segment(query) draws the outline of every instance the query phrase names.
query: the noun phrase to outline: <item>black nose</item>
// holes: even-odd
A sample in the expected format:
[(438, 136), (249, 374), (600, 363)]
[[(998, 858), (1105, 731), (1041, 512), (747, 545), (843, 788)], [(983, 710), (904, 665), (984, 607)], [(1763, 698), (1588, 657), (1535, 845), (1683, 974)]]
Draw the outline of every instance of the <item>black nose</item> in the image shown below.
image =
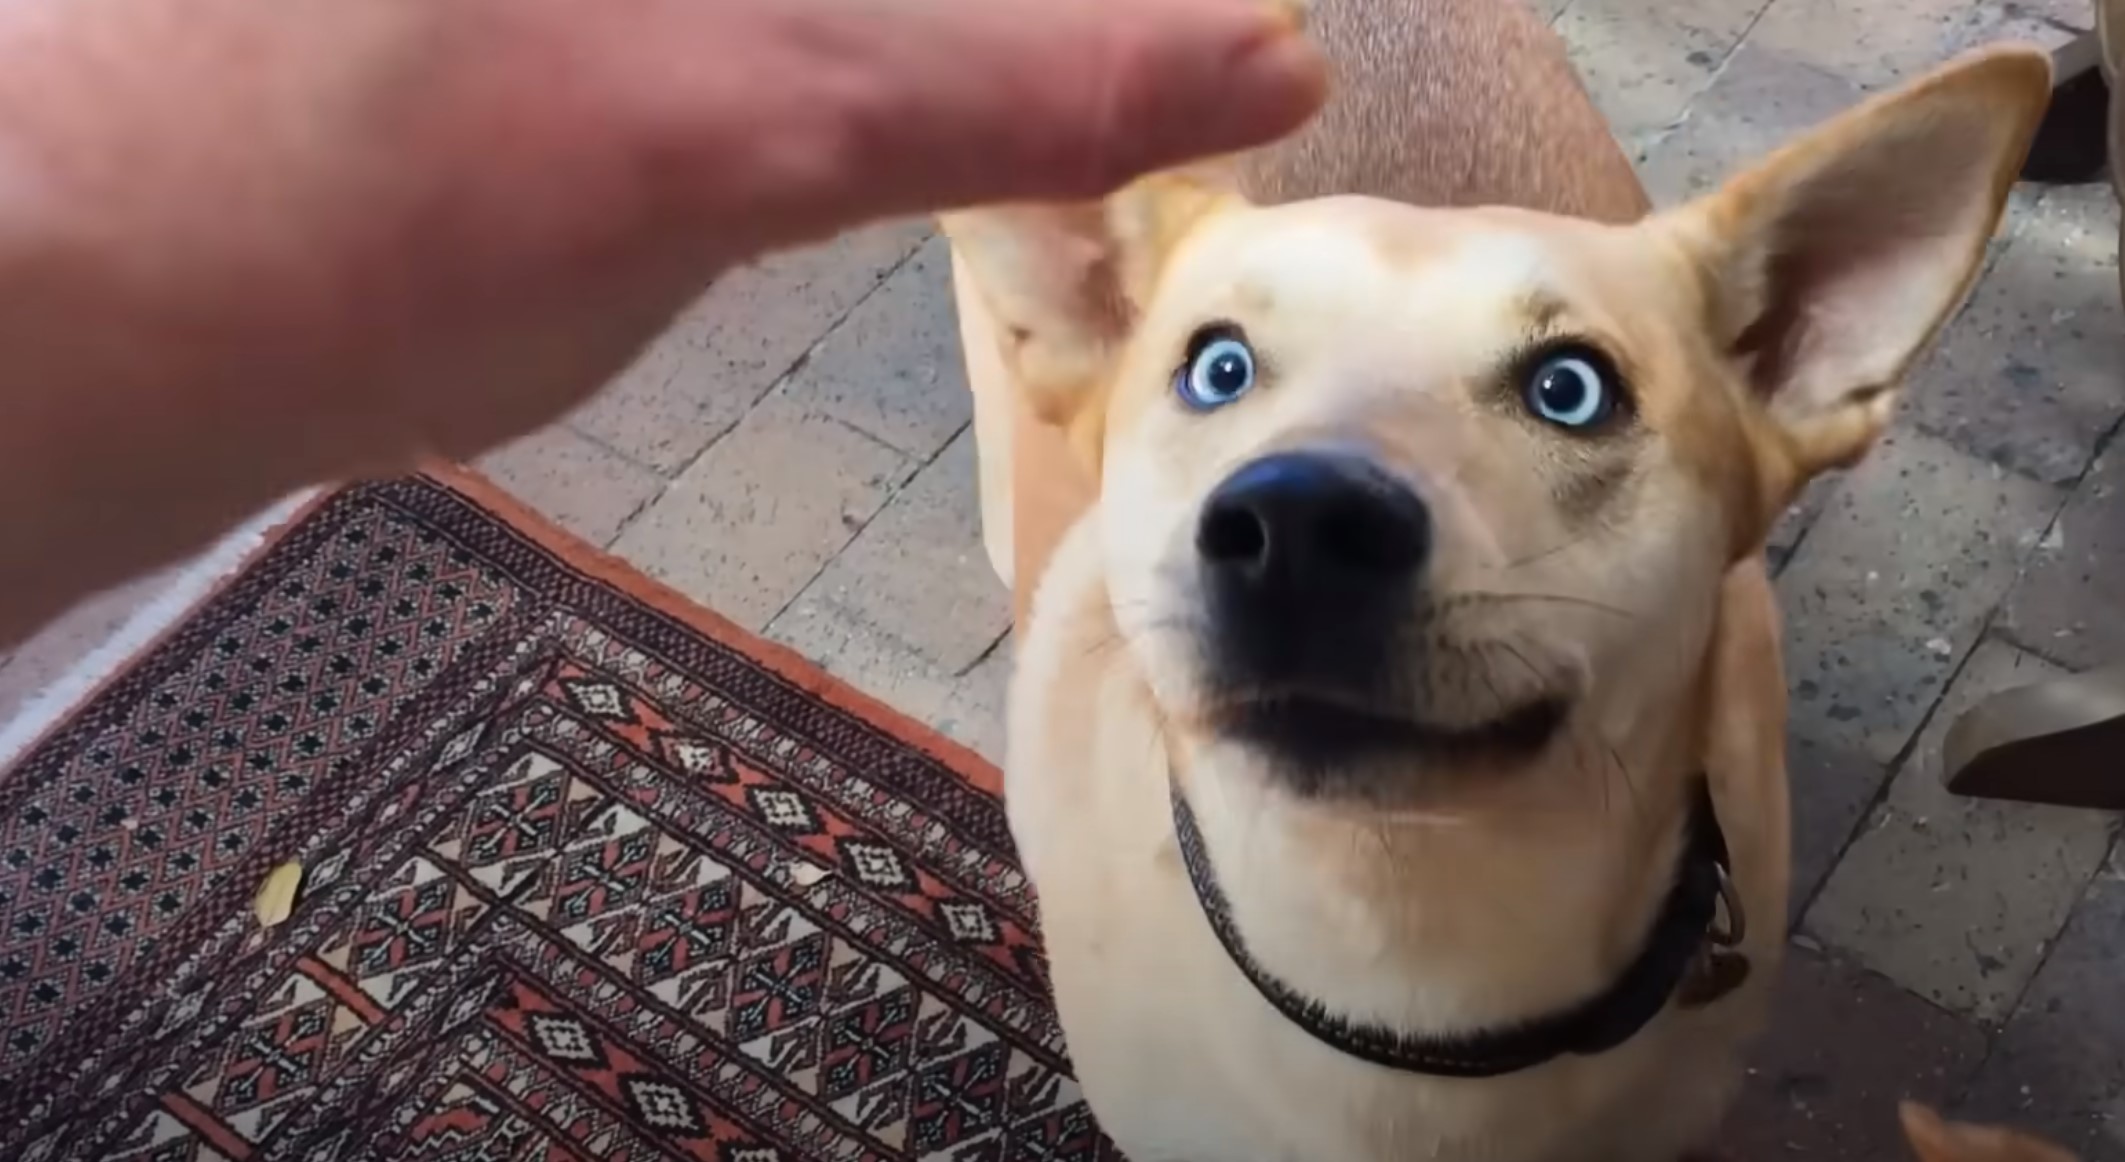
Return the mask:
[(1359, 455), (1316, 451), (1275, 454), (1244, 465), (1218, 486), (1205, 503), (1197, 533), (1197, 552), (1214, 585), (1264, 604), (1373, 599), (1386, 595), (1405, 596), (1429, 557), (1432, 531), (1428, 509), (1412, 489)]

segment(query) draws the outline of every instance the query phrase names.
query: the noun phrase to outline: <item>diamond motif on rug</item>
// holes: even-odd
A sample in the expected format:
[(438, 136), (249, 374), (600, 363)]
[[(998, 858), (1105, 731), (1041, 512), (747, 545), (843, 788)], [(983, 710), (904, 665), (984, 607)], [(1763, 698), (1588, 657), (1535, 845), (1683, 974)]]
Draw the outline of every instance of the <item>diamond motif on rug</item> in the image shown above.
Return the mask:
[(845, 866), (860, 882), (868, 887), (896, 891), (906, 891), (915, 888), (915, 882), (901, 857), (889, 847), (877, 844), (849, 841), (840, 845)]
[(801, 835), (817, 834), (821, 829), (821, 821), (802, 795), (791, 791), (754, 787), (748, 789), (748, 795), (754, 810), (763, 821), (784, 832)]
[(729, 778), (727, 754), (723, 749), (701, 741), (689, 739), (679, 739), (666, 742), (666, 753), (682, 770), (691, 775), (725, 781)]
[(612, 720), (626, 720), (630, 717), (628, 704), (620, 689), (610, 683), (591, 681), (573, 681), (564, 685), (575, 705), (587, 713), (598, 718)]
[(577, 1064), (604, 1064), (605, 1060), (590, 1032), (581, 1022), (570, 1018), (539, 1015), (531, 1018), (530, 1027), (538, 1044), (550, 1058)]
[(938, 907), (938, 913), (944, 919), (947, 929), (956, 940), (966, 944), (991, 944), (998, 940), (999, 934), (986, 909), (980, 903), (970, 900), (942, 902)]
[(620, 1084), (630, 1103), (637, 1118), (644, 1124), (656, 1130), (687, 1137), (700, 1137), (706, 1129), (691, 1100), (681, 1089), (662, 1081), (642, 1076), (630, 1076), (622, 1079)]

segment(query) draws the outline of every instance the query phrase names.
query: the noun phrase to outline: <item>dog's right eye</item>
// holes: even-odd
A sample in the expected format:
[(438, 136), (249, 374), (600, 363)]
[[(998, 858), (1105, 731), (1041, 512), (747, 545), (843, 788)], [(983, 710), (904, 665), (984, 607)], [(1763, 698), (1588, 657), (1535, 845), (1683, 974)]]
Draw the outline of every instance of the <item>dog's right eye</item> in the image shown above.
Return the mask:
[(1613, 373), (1606, 359), (1592, 348), (1569, 346), (1553, 351), (1532, 366), (1524, 385), (1524, 400), (1529, 411), (1541, 419), (1560, 428), (1582, 431), (1599, 427), (1612, 417), (1622, 404)]
[(1242, 335), (1230, 328), (1216, 327), (1202, 330), (1191, 340), (1188, 358), (1175, 376), (1175, 390), (1188, 406), (1200, 410), (1210, 410), (1231, 403), (1254, 386), (1257, 370), (1254, 354)]

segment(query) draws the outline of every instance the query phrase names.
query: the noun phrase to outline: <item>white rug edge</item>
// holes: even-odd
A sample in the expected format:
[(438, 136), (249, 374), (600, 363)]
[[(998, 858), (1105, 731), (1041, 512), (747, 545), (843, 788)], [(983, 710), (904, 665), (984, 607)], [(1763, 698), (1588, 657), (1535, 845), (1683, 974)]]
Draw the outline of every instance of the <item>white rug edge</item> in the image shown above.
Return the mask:
[(22, 706), (9, 722), (0, 726), (0, 771), (7, 770), (82, 702), (206, 599), (222, 582), (246, 565), (271, 534), (322, 490), (306, 489), (295, 493), (259, 512), (179, 569), (168, 588), (131, 615), (117, 631)]

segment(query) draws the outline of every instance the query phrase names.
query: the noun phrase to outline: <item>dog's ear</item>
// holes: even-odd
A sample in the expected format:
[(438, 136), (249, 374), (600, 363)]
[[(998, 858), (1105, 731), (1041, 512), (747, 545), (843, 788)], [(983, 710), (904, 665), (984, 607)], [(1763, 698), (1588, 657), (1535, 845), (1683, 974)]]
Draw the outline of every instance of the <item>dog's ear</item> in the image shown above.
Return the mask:
[(1916, 1103), (1904, 1102), (1899, 1111), (1906, 1138), (1920, 1162), (2078, 1162), (2072, 1154), (2050, 1143), (2000, 1128), (1943, 1121), (1933, 1110)]
[(1866, 451), (1891, 416), (1899, 379), (1970, 290), (2049, 97), (2050, 60), (2032, 47), (2002, 46), (1964, 56), (1911, 84), (1871, 100), (1824, 124), (1712, 193), (1655, 221), (1678, 241), (1703, 278), (1710, 333), (1737, 364), (1780, 438), (1776, 465), (1765, 465), (1773, 493), (1789, 493), (1818, 471), (1850, 465)]
[(941, 224), (972, 284), (973, 295), (991, 313), (1004, 364), (1038, 418), (1067, 429), (1080, 453), (1096, 461), (1107, 390), (1126, 341), (1173, 246), (1205, 215), (1239, 202), (1226, 164), (1209, 163), (1145, 178), (1098, 202), (987, 207), (941, 215)]

